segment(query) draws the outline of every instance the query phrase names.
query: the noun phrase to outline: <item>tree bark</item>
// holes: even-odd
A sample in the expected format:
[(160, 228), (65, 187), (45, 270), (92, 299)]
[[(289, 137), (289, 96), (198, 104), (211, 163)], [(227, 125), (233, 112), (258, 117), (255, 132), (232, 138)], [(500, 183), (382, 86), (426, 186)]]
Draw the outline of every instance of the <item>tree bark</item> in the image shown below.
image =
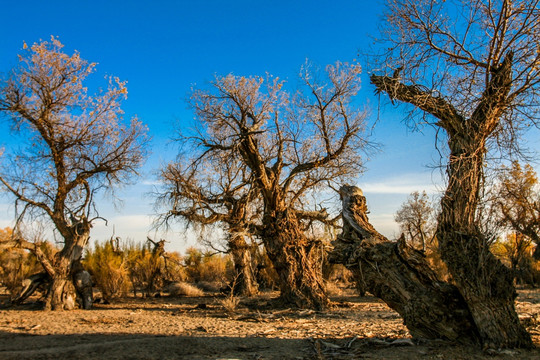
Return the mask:
[(334, 248), (329, 257), (330, 262), (343, 264), (352, 271), (358, 286), (380, 298), (401, 315), (412, 336), (421, 338), (453, 340), (463, 342), (474, 342), (478, 339), (475, 326), (467, 306), (463, 298), (455, 287), (438, 279), (436, 275), (429, 266), (424, 254), (407, 245), (403, 237), (399, 242), (392, 242), (376, 231), (367, 218), (366, 200), (359, 188), (351, 186), (344, 186), (340, 189), (343, 205), (343, 230), (334, 243)]
[(74, 263), (72, 267), (72, 280), (76, 289), (78, 298), (82, 309), (88, 310), (92, 308), (93, 304), (93, 294), (92, 281), (90, 273), (84, 269), (80, 261), (80, 260)]
[(69, 277), (60, 275), (55, 275), (52, 279), (46, 297), (44, 307), (45, 310), (71, 310), (75, 308), (76, 304), (76, 292), (73, 283)]
[(302, 308), (310, 308), (318, 310), (326, 309), (330, 303), (325, 290), (322, 274), (323, 250), (322, 243), (307, 238), (300, 228), (297, 217), (290, 211), (278, 211), (265, 214), (263, 220), (264, 228), (262, 234), (262, 238), (268, 255), (278, 275), (278, 285), (280, 289), (280, 299), (284, 304)]
[(255, 276), (252, 258), (249, 245), (246, 242), (243, 236), (231, 230), (231, 236), (228, 243), (230, 252), (233, 258), (235, 270), (235, 279), (232, 284), (232, 289), (233, 293), (245, 296), (252, 296), (258, 294), (258, 285)]

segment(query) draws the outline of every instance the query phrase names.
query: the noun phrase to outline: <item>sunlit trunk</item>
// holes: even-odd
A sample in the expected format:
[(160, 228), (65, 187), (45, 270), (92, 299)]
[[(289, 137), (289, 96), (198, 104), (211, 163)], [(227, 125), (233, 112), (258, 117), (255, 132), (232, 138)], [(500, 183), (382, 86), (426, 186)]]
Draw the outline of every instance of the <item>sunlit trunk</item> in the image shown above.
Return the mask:
[(329, 306), (329, 302), (324, 285), (322, 273), (323, 253), (322, 243), (307, 238), (304, 233), (299, 230), (299, 223), (295, 215), (288, 211), (276, 211), (265, 214), (263, 219), (264, 227), (262, 238), (268, 255), (278, 275), (278, 285), (280, 289), (280, 299), (285, 304), (301, 308), (325, 309)]
[(229, 240), (229, 249), (233, 259), (235, 270), (235, 278), (232, 285), (232, 291), (236, 294), (247, 296), (252, 296), (258, 293), (258, 285), (255, 276), (250, 248), (242, 235), (231, 230), (231, 237)]
[(47, 310), (70, 310), (77, 307), (77, 297), (79, 298), (81, 305), (84, 309), (91, 309), (93, 300), (90, 276), (83, 268), (80, 262), (83, 250), (87, 244), (89, 239), (89, 226), (88, 230), (69, 238), (65, 239), (65, 245), (63, 249), (55, 255), (55, 258), (52, 264), (53, 270), (48, 272), (51, 280), (45, 300), (44, 308)]

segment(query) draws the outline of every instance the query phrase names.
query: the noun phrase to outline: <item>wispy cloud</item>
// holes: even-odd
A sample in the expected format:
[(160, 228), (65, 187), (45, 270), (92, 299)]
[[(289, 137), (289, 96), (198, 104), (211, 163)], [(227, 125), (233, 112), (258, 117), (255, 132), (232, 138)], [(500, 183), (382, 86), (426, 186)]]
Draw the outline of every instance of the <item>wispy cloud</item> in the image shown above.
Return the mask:
[(13, 226), (13, 221), (6, 220), (0, 219), (0, 228), (4, 228)]
[(440, 177), (427, 173), (419, 173), (415, 174), (405, 174), (384, 178), (378, 181), (359, 182), (358, 186), (367, 194), (409, 194), (414, 191), (425, 191), (428, 193), (435, 193), (440, 191), (442, 182)]
[(370, 222), (375, 228), (379, 232), (388, 238), (393, 239), (397, 237), (397, 232), (399, 231), (398, 226), (394, 219), (394, 214), (383, 213), (385, 214), (372, 214), (368, 215)]
[(145, 180), (143, 180), (140, 184), (147, 186), (159, 186), (163, 185), (163, 181), (159, 180), (155, 180), (147, 179)]

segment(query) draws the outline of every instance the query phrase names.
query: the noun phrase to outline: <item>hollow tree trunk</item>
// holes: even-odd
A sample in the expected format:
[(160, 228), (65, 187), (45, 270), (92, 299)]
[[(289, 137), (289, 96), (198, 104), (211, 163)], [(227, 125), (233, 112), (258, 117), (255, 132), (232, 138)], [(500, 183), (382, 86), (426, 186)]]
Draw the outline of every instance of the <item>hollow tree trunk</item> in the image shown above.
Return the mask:
[(236, 294), (239, 294), (245, 296), (252, 296), (258, 293), (258, 285), (255, 276), (250, 248), (242, 235), (231, 230), (231, 236), (228, 243), (230, 252), (233, 258), (235, 270), (235, 279), (233, 282), (231, 291)]
[(450, 161), (447, 169), (449, 182), (444, 196), (441, 201), (441, 211), (436, 232), (442, 259), (447, 265), (454, 283), (467, 302), (484, 347), (494, 348), (509, 347), (532, 347), (532, 342), (530, 336), (520, 323), (514, 305), (516, 293), (513, 283), (512, 271), (504, 266), (490, 251), (488, 244), (478, 225), (476, 214), (483, 172), (484, 147), (477, 147), (478, 141), (468, 136), (459, 135), (450, 135), (449, 144), (451, 150)]
[(268, 255), (278, 275), (278, 285), (280, 289), (280, 298), (283, 303), (301, 308), (310, 308), (320, 310), (329, 307), (329, 300), (327, 296), (322, 275), (322, 268), (323, 250), (322, 243), (309, 239), (299, 229), (298, 218), (290, 211), (276, 211), (265, 215), (263, 219), (264, 228), (262, 234), (262, 238)]
[(360, 189), (352, 186), (344, 186), (339, 190), (343, 203), (343, 231), (333, 243), (334, 249), (330, 254), (329, 261), (336, 263), (342, 263), (353, 272), (357, 284), (382, 300), (401, 315), (412, 336), (422, 338), (454, 340), (464, 342), (473, 342), (477, 340), (476, 329), (467, 305), (457, 289), (453, 286), (438, 279), (430, 267), (424, 255), (406, 244), (404, 238), (397, 242), (391, 242), (375, 230), (368, 220), (366, 201)]

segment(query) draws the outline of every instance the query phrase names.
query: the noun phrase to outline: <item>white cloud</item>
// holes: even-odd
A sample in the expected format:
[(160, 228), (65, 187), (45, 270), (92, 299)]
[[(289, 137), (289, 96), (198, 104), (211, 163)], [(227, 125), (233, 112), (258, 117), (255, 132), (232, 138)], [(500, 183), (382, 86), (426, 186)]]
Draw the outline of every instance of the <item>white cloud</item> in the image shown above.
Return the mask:
[(163, 185), (163, 181), (159, 180), (152, 180), (146, 179), (148, 180), (143, 180), (143, 181), (139, 183), (146, 186), (159, 186)]
[(372, 214), (368, 215), (370, 222), (376, 230), (389, 239), (392, 240), (397, 237), (398, 231), (399, 233), (399, 228), (397, 224), (394, 220), (394, 214), (383, 213), (385, 214), (376, 214), (372, 215)]
[(358, 186), (369, 196), (369, 194), (409, 194), (414, 191), (425, 191), (428, 193), (435, 193), (440, 191), (442, 181), (440, 180), (440, 176), (428, 173), (418, 173), (416, 174), (403, 174), (398, 176), (394, 176), (376, 181), (359, 182)]
[(0, 229), (8, 227), (12, 227), (13, 225), (13, 221), (6, 220), (2, 219), (0, 219)]
[(151, 218), (146, 215), (133, 214), (135, 215), (130, 215), (118, 216), (109, 218), (107, 224), (105, 222), (97, 220), (94, 225), (91, 231), (91, 237), (96, 240), (102, 240), (110, 238), (113, 234), (122, 238), (130, 238), (138, 241), (146, 239), (146, 237), (151, 228)]

